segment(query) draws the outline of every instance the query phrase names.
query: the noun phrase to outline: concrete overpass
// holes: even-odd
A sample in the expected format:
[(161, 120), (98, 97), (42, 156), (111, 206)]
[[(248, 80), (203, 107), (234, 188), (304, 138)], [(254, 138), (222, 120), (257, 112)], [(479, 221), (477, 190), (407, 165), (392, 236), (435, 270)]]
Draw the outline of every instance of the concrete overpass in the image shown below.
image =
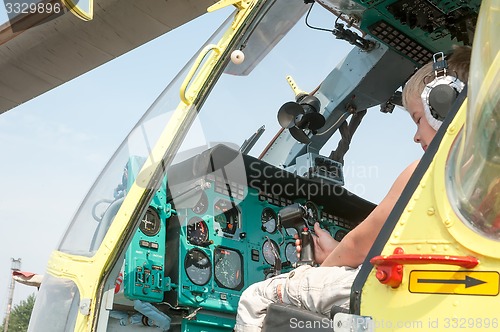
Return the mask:
[[(94, 17), (92, 21), (84, 21), (67, 11), (57, 14), (22, 14), (0, 26), (0, 114), (13, 108), (125, 53), (195, 18), (205, 13), (207, 8), (217, 0), (158, 0), (136, 1), (110, 0), (94, 0)], [(54, 5), (57, 0), (51, 0)]]

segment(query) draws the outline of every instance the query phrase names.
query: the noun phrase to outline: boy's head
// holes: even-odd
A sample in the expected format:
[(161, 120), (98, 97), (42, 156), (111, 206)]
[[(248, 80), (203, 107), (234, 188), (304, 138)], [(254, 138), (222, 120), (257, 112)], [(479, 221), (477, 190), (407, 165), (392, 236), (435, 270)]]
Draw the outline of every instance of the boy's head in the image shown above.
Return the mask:
[[(403, 90), (403, 105), (410, 114), (417, 125), (417, 131), (414, 137), (415, 142), (421, 144), (425, 151), (433, 138), (442, 121), (437, 119), (433, 116), (430, 108), (426, 100), (422, 100), (422, 97), (428, 96), (430, 88), (426, 86), (435, 79), (435, 72), (433, 66), (433, 62), (425, 65), (416, 72), (407, 82)], [(462, 82), (466, 83), (468, 79), (469, 68), (471, 52), (471, 47), (459, 46), (454, 49), (453, 54), (447, 58), (447, 75), (458, 78)], [(427, 91), (423, 94), (424, 90)]]

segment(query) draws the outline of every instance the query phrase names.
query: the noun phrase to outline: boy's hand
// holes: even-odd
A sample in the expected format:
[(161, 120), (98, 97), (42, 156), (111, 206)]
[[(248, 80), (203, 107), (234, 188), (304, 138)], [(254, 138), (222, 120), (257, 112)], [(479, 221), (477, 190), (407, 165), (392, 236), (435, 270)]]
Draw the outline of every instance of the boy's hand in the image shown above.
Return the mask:
[[(315, 234), (313, 234), (314, 250), (314, 256), (316, 263), (321, 264), (331, 252), (335, 249), (339, 242), (332, 238), (329, 232), (321, 228), (317, 221), (314, 225), (314, 230)], [(300, 260), (301, 243), (300, 238), (298, 234), (294, 236), (296, 239), (296, 246), (297, 254)]]

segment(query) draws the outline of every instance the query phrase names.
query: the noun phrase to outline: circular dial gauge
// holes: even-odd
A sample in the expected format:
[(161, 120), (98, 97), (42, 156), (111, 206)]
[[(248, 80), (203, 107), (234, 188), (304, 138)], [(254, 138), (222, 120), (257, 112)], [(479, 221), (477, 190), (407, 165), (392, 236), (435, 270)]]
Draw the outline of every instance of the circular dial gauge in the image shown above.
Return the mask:
[(201, 195), (198, 201), (194, 207), (192, 209), (193, 212), (197, 214), (203, 214), (207, 211), (208, 207), (208, 199), (207, 195), (205, 191), (201, 191)]
[(217, 247), (214, 252), (214, 268), (215, 280), (218, 285), (225, 288), (232, 289), (240, 290), (243, 286), (242, 263), (242, 258), (240, 253), (230, 249)]
[(149, 206), (145, 214), (140, 223), (139, 228), (142, 232), (143, 233), (148, 236), (154, 236), (158, 234), (160, 230), (161, 226), (160, 218), (157, 212), (154, 208), (150, 207)]
[(204, 220), (198, 217), (194, 217), (189, 220), (187, 227), (187, 239), (191, 244), (201, 246), (207, 244), (209, 237), (209, 233), (207, 225)]
[(317, 222), (320, 220), (319, 215), (319, 210), (316, 204), (311, 201), (307, 201), (305, 204), (305, 205), (307, 212), (307, 222), (309, 226), (313, 226), (315, 222)]
[(288, 243), (286, 246), (285, 250), (286, 260), (293, 264), (297, 262), (298, 260), (296, 248), (294, 244), (295, 243)]
[(280, 252), (279, 250), (279, 246), (277, 245), (275, 241), (269, 239), (264, 242), (262, 249), (263, 256), (266, 262), (267, 263), (273, 266), (275, 265), (276, 259), (275, 252), (276, 252), (278, 256)]
[(294, 235), (298, 234), (297, 230), (294, 228), (286, 228), (286, 233), (290, 236), (294, 237)]
[(277, 215), (275, 211), (270, 208), (266, 208), (262, 211), (261, 218), (262, 226), (262, 230), (267, 232), (269, 233), (273, 233), (276, 231), (277, 227)]
[(191, 282), (197, 285), (201, 286), (206, 284), (210, 280), (212, 272), (211, 271), (211, 263), (209, 257), (204, 252), (200, 250), (195, 248), (190, 250), (186, 255), (184, 263), (184, 267), (187, 275)]
[(215, 203), (214, 208), (214, 221), (219, 224), (223, 233), (227, 234), (234, 235), (236, 231), (239, 227), (239, 213), (236, 207), (228, 200), (220, 199)]

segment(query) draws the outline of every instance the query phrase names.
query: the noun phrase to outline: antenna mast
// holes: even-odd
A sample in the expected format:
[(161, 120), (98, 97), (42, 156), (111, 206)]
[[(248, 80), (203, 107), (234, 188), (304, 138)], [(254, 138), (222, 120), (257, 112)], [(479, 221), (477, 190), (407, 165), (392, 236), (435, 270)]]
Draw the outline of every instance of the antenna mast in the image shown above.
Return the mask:
[(11, 274), (9, 290), (9, 294), (6, 312), (5, 314), (4, 327), (4, 332), (8, 332), (8, 327), (11, 310), (13, 298), (14, 293), (15, 283), (13, 276), (13, 272), (15, 271), (19, 271), (21, 268), (21, 258), (16, 259), (12, 258), (11, 259)]

